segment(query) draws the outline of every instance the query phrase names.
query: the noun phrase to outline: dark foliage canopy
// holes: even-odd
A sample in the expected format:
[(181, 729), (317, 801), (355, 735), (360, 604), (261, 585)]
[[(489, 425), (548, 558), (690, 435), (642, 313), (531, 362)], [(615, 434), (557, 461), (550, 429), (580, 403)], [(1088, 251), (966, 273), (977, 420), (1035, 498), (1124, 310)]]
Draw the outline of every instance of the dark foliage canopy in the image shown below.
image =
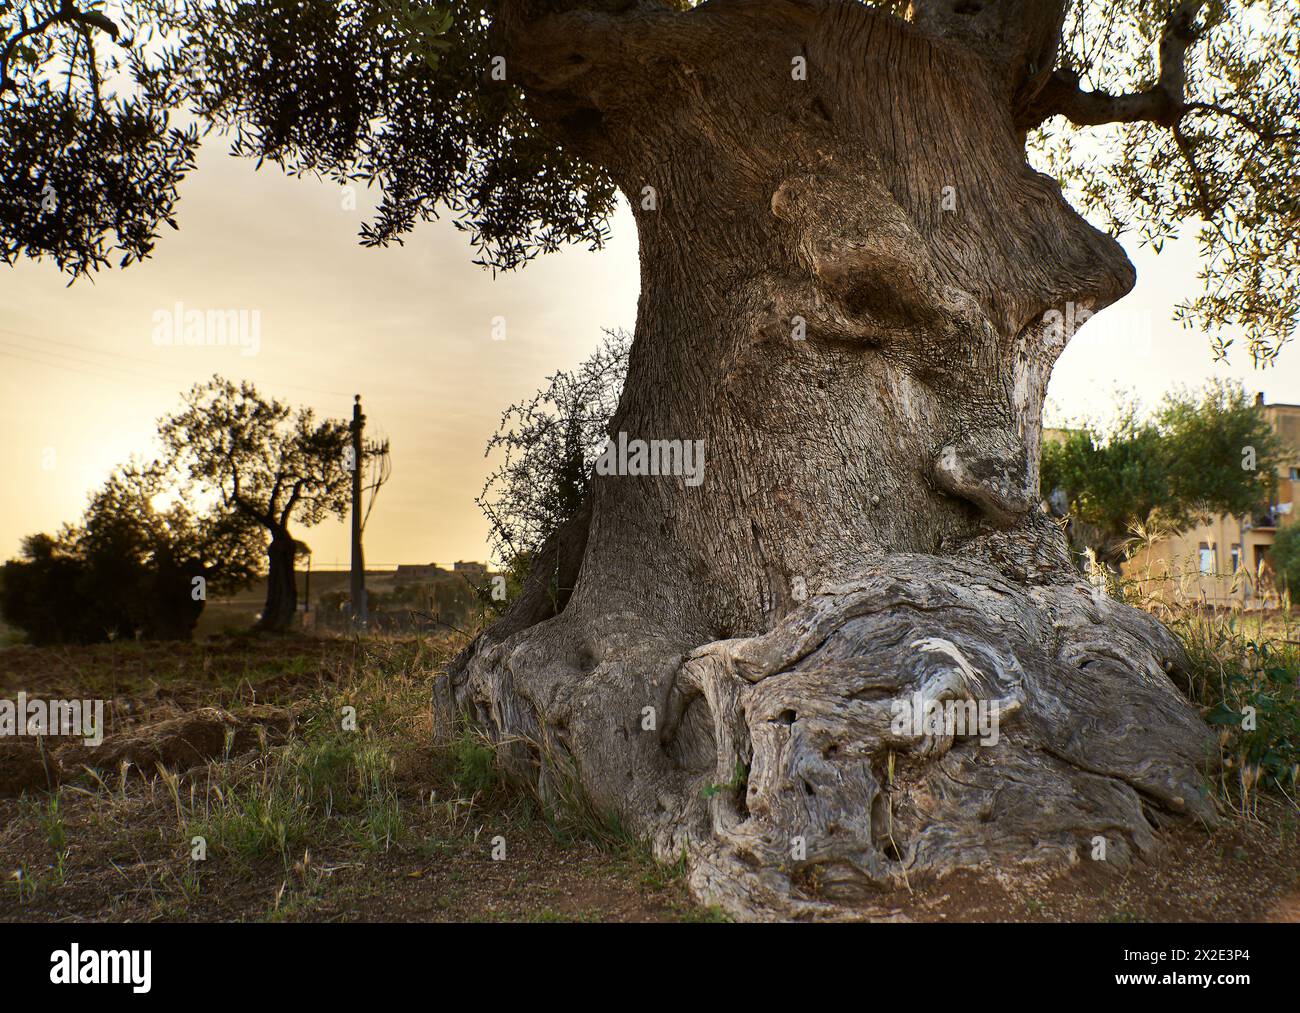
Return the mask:
[[(507, 69), (503, 53), (525, 50), (558, 60), (573, 12), (594, 15), (616, 47), (621, 23), (654, 11), (686, 20), (737, 0), (712, 0), (697, 7), (681, 0), (447, 0), (123, 0), (109, 18), (96, 0), (0, 0), (0, 257), (48, 257), (74, 276), (150, 255), (162, 223), (176, 224), (177, 187), (191, 167), (202, 131), (226, 131), (235, 153), (303, 172), (379, 188), (378, 210), (360, 236), (369, 245), (399, 241), (415, 224), (446, 212), (468, 234), (483, 265), (509, 269), (569, 241), (600, 245), (615, 193), (608, 173), (557, 144), (564, 123), (538, 121), (536, 95), (553, 96), (591, 69), (550, 65)], [(872, 5), (925, 31), (966, 44), (1016, 37), (1017, 27), (1047, 12), (1052, 21), (1046, 50), (1026, 62), (1012, 111), (1034, 158), (1102, 222), (1158, 247), (1185, 227), (1199, 232), (1205, 272), (1178, 312), (1211, 333), (1220, 351), (1239, 339), (1259, 358), (1274, 356), (1297, 324), (1300, 262), (1300, 10), (1294, 0), (1062, 0), (1059, 4), (1001, 0), (978, 5), (925, 0), (903, 5), (892, 0)]]
[(145, 0), (124, 3), (118, 23), (61, 3), (2, 1), (0, 11), (4, 79), (0, 91), (0, 183), (6, 196), (1, 242), (5, 259), (48, 256), (73, 275), (99, 269), (120, 253), (123, 265), (150, 253), (161, 222), (175, 226), (176, 188), (193, 165), (200, 129), (229, 132), (232, 153), (272, 162), (293, 175), (310, 173), (381, 188), (376, 216), (360, 234), (365, 245), (384, 245), (444, 210), (468, 233), (483, 264), (506, 269), (569, 241), (602, 242), (613, 189), (601, 172), (572, 160), (545, 139), (523, 110), (518, 88), (492, 85), (486, 14), (476, 3), (434, 7), (401, 0), (268, 2)]

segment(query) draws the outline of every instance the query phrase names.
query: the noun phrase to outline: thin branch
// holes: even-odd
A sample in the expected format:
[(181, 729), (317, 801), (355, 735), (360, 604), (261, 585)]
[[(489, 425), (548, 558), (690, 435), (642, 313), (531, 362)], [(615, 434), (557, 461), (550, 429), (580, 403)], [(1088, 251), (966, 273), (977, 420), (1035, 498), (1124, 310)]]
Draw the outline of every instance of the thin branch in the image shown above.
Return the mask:
[(1281, 139), (1290, 139), (1300, 137), (1300, 130), (1267, 130), (1251, 117), (1217, 103), (1199, 102), (1185, 103), (1185, 113), (1207, 113), (1225, 115), (1243, 125), (1261, 140), (1266, 142)]
[(29, 37), (40, 34), (57, 24), (72, 24), (88, 36), (88, 29), (93, 28), (106, 32), (115, 40), (118, 35), (118, 27), (111, 19), (97, 12), (80, 11), (70, 0), (64, 0), (60, 9), (42, 20), (20, 30), (0, 47), (0, 94), (11, 89), (17, 92), (17, 81), (9, 76), (10, 63), (19, 43)]
[(1203, 178), (1196, 164), (1192, 146), (1180, 127), (1176, 124), (1173, 128), (1173, 135), (1178, 149), (1187, 165), (1197, 197), (1197, 204), (1198, 210), (1203, 220), (1209, 221), (1214, 218), (1213, 203)]
[(1028, 130), (1055, 115), (1063, 115), (1077, 126), (1144, 121), (1171, 128), (1176, 126), (1191, 107), (1186, 100), (1186, 52), (1198, 37), (1194, 22), (1206, 0), (1182, 0), (1165, 25), (1159, 45), (1159, 76), (1155, 85), (1140, 92), (1116, 95), (1101, 91), (1084, 91), (1079, 88), (1079, 74), (1066, 66), (1055, 71), (1044, 86), (1034, 94), (1022, 96), (1015, 117), (1017, 126)]

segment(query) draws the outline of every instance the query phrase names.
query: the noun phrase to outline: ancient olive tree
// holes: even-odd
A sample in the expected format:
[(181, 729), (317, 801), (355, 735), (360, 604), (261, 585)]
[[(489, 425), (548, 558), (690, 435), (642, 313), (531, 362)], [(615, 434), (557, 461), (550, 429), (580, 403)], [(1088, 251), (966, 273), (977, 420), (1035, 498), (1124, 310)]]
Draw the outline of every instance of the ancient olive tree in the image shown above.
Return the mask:
[(166, 452), (166, 462), (193, 494), (212, 496), (228, 511), (260, 527), (267, 535), (267, 597), (257, 627), (268, 630), (285, 629), (293, 620), (297, 604), (295, 562), (300, 546), (289, 530), (292, 522), (312, 527), (331, 515), (342, 517), (347, 510), (353, 470), (348, 423), (341, 420), (317, 420), (311, 408), (294, 409), (262, 395), (248, 382), (237, 383), (215, 376), (210, 382), (195, 385), (185, 396), (183, 409), (159, 421), (159, 435)]
[[(566, 242), (600, 243), (616, 190), (630, 202), (640, 239), (641, 295), (627, 381), (610, 429), (620, 448), (614, 469), (596, 469), (587, 507), (539, 552), (540, 573), (574, 589), (559, 611), (549, 595), (526, 595), (453, 666), (447, 693), (501, 740), (507, 758), (549, 793), (566, 777), (670, 856), (686, 851), (694, 890), (739, 914), (830, 915), (887, 887), (965, 866), (1068, 863), (1101, 840), (1112, 865), (1150, 848), (1160, 821), (1212, 815), (1202, 776), (1210, 736), (1167, 677), (1182, 661), (1164, 628), (1075, 580), (1059, 530), (1038, 512), (1042, 398), (1051, 369), (1078, 320), (1124, 296), (1135, 276), (1122, 248), (1065, 200), (1058, 179), (1085, 210), (1158, 245), (1184, 222), (1199, 221), (1205, 278), (1181, 312), (1267, 358), (1291, 331), (1297, 310), (1297, 10), (1281, 0), (929, 0), (874, 5), (843, 0), (712, 0), (689, 9), (666, 0), (497, 0), (428, 7), (400, 0), (279, 4), (154, 0), (124, 6), (161, 35), (129, 51), (141, 111), (182, 105), (234, 136), (234, 150), (298, 171), (378, 184), (383, 197), (362, 241), (382, 244), (444, 210), (470, 235), (484, 264), (508, 268)], [(68, 255), (66, 230), (39, 211), (42, 178), (69, 175), (54, 141), (80, 123), (87, 146), (140, 143), (93, 94), (71, 110), (52, 74), (10, 86), (14, 63), (5, 55), (3, 205), (23, 208), (5, 234), (6, 256), (49, 255), (76, 271), (107, 244), (140, 253), (169, 208), (190, 149), (154, 117), (150, 156), (123, 163), (140, 176), (117, 219), (77, 200), (83, 256)], [(917, 719), (939, 707), (997, 716), (995, 735)], [(75, 60), (103, 35), (80, 23), (51, 26)]]

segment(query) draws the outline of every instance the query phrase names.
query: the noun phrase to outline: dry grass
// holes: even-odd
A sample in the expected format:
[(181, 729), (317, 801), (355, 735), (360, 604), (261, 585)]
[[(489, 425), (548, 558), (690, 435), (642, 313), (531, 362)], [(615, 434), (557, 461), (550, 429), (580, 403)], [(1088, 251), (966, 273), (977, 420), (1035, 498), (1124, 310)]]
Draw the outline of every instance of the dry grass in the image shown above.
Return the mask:
[[(494, 748), (469, 728), (434, 728), (433, 682), (456, 644), (445, 638), (370, 638), (322, 642), (298, 638), (278, 642), (243, 639), (244, 655), (221, 646), (188, 652), (187, 677), (168, 680), (165, 690), (146, 673), (148, 648), (128, 647), (130, 666), (95, 648), (78, 661), (73, 651), (54, 657), (36, 692), (74, 678), (113, 691), (122, 729), (174, 713), (179, 703), (276, 703), (292, 706), (298, 720), (288, 739), (190, 769), (92, 771), (46, 795), (0, 802), (0, 846), (8, 878), (0, 895), (0, 917), (42, 920), (57, 918), (159, 919), (500, 918), (541, 920), (692, 919), (709, 915), (688, 902), (678, 870), (660, 869), (626, 836), (585, 834), (587, 813), (543, 809), (529, 791), (502, 775)], [(496, 840), (505, 848), (505, 860), (492, 860)]]

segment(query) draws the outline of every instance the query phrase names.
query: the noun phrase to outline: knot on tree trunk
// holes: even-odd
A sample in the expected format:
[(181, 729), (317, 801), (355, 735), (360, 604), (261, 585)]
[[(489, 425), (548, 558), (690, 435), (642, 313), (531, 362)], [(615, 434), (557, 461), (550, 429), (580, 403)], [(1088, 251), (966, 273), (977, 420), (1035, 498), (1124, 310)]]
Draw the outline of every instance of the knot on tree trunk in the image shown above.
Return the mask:
[(846, 334), (842, 326), (834, 336), (852, 338), (874, 344), (897, 346), (915, 358), (948, 355), (951, 344), (973, 335), (993, 335), (973, 296), (946, 281), (934, 262), (927, 241), (896, 198), (884, 187), (874, 155), (861, 151), (852, 170), (826, 170), (796, 174), (784, 179), (771, 197), (772, 214), (795, 231), (798, 254), (810, 276), (818, 279), (819, 294), (828, 302), (836, 320), (851, 322)]
[(942, 491), (975, 504), (995, 527), (1011, 528), (1036, 506), (1037, 499), (1036, 476), (1032, 476), (1027, 464), (1028, 456), (1023, 441), (1014, 433), (996, 430), (973, 433), (942, 447), (934, 463), (934, 478)]

